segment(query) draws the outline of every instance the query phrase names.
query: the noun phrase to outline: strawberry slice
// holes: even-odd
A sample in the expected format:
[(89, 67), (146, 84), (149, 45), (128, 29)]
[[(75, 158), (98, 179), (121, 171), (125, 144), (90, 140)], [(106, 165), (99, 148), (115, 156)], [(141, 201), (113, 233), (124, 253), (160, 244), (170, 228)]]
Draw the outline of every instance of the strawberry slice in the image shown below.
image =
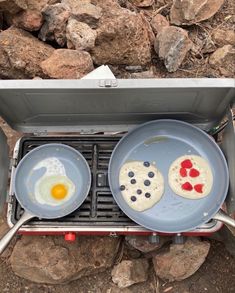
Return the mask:
[(197, 169), (192, 168), (191, 170), (190, 168), (189, 176), (192, 177), (197, 177), (201, 174), (200, 173)]
[(185, 182), (185, 183), (181, 185), (181, 188), (184, 190), (190, 191), (194, 188), (193, 187), (189, 182)]
[(194, 186), (194, 190), (199, 193), (203, 193), (203, 189), (202, 191), (204, 185), (202, 184), (197, 184), (195, 185)]
[(186, 177), (187, 175), (187, 170), (184, 168), (180, 168), (179, 172), (180, 172), (181, 177)]
[(193, 164), (192, 164), (191, 160), (187, 159), (181, 162), (181, 167), (183, 168), (187, 168), (188, 169), (192, 168)]

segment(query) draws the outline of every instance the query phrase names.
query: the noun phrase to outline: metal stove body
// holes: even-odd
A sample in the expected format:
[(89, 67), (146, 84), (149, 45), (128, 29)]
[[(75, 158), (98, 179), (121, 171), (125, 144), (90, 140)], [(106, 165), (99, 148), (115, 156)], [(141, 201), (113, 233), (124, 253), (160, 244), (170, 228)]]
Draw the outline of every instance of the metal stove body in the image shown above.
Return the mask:
[[(57, 109), (54, 116), (50, 113), (51, 109), (38, 107), (40, 114), (29, 118), (25, 113), (19, 120), (18, 125), (13, 128), (23, 131), (27, 134), (20, 139), (15, 146), (11, 167), (11, 181), (7, 199), (7, 218), (9, 226), (13, 225), (20, 217), (23, 210), (16, 200), (12, 186), (15, 170), (20, 160), (33, 149), (43, 144), (57, 142), (66, 144), (79, 150), (84, 156), (88, 162), (92, 173), (92, 186), (88, 197), (79, 209), (72, 214), (61, 219), (52, 220), (34, 219), (20, 229), (19, 234), (39, 234), (43, 235), (58, 234), (64, 234), (68, 239), (75, 234), (116, 235), (120, 234), (159, 235), (167, 235), (156, 231), (150, 231), (138, 225), (128, 218), (119, 208), (113, 198), (108, 185), (108, 165), (111, 154), (115, 146), (125, 132), (136, 124), (150, 120), (167, 117), (181, 119), (193, 123), (206, 131), (217, 125), (221, 120), (226, 112), (230, 115), (229, 109), (234, 97), (234, 83), (230, 80), (210, 81), (206, 80), (175, 80), (171, 82), (167, 80), (161, 80), (143, 81), (139, 82), (146, 86), (146, 103), (149, 103), (147, 111), (143, 100), (138, 99), (139, 95), (136, 89), (136, 82), (133, 83), (134, 91), (138, 98), (135, 102), (134, 95), (130, 97), (134, 105), (122, 100), (120, 109), (115, 109), (107, 99), (102, 100), (104, 110), (103, 117), (92, 112), (87, 115), (81, 112), (76, 116), (70, 107), (68, 117), (62, 115), (62, 121), (59, 111), (63, 111), (65, 97), (67, 92), (69, 101), (75, 103), (74, 98), (80, 94), (83, 99), (87, 89), (89, 98), (96, 93), (97, 97), (110, 93), (110, 98), (114, 93), (114, 98), (119, 98), (115, 91), (110, 91), (110, 82), (108, 88), (103, 88), (105, 83), (96, 81), (97, 88), (93, 87), (91, 91), (88, 81), (76, 82), (76, 86), (63, 80), (63, 87), (56, 82), (46, 81), (43, 91), (36, 87), (25, 83), (19, 98), (23, 100), (24, 105), (30, 104), (36, 107), (39, 102), (34, 98), (46, 97), (62, 104), (61, 108)], [(230, 162), (229, 167), (231, 178), (235, 171), (233, 166), (235, 150), (234, 129), (231, 118), (225, 134), (224, 151)], [(221, 228), (222, 224), (214, 219), (193, 231), (182, 233), (182, 235), (210, 235)], [(0, 91), (0, 101), (6, 102), (6, 93), (17, 96), (17, 90), (22, 84), (17, 81), (17, 86), (8, 85), (8, 90), (3, 91), (2, 96)], [(129, 84), (134, 81), (123, 81), (124, 96), (127, 100), (132, 88)], [(228, 206), (233, 209), (233, 201), (234, 179), (230, 185), (230, 193), (228, 197)], [(11, 126), (12, 120), (2, 113), (0, 104), (0, 113)], [(89, 106), (96, 107), (95, 100), (91, 100)], [(109, 120), (113, 123), (104, 125), (105, 120)], [(215, 106), (212, 102), (217, 103), (217, 113), (215, 113)], [(87, 124), (83, 119), (92, 119)], [(144, 108), (144, 113), (140, 113), (140, 107)], [(36, 130), (36, 135), (32, 135), (32, 130)], [(144, 94), (144, 85), (140, 91)], [(207, 92), (209, 101), (205, 101)], [(113, 87), (117, 87), (118, 82), (115, 82)], [(170, 98), (176, 95), (176, 100)], [(179, 82), (185, 85), (180, 87)], [(137, 102), (138, 112), (135, 106)], [(209, 110), (210, 104), (213, 109)], [(111, 108), (111, 115), (108, 108)]]

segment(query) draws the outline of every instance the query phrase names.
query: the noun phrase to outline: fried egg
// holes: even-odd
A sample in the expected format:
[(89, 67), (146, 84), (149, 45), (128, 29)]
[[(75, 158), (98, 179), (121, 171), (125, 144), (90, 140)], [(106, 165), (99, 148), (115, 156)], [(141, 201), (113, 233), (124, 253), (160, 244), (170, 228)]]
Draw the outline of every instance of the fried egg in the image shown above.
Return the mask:
[(72, 197), (75, 192), (75, 186), (73, 182), (67, 177), (63, 164), (56, 158), (52, 157), (44, 160), (37, 164), (34, 168), (35, 171), (42, 168), (46, 168), (45, 174), (36, 182), (34, 190), (35, 195), (35, 199), (41, 204), (45, 204), (54, 206), (61, 205)]

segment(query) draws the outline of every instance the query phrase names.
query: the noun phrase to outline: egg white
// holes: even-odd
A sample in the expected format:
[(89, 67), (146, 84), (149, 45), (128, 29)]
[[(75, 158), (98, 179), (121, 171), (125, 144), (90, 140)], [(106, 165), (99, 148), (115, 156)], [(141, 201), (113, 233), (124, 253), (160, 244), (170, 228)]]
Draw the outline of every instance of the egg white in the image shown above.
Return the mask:
[[(53, 206), (63, 205), (66, 202), (72, 197), (75, 192), (75, 186), (73, 182), (67, 177), (64, 166), (61, 161), (54, 157), (52, 157), (41, 161), (35, 166), (33, 170), (37, 170), (42, 168), (46, 168), (45, 174), (35, 183), (34, 192), (36, 201), (41, 204), (45, 204)], [(60, 184), (66, 186), (67, 192), (65, 199), (56, 199), (52, 196), (51, 191), (54, 186)]]
[[(75, 192), (75, 186), (73, 182), (66, 176), (57, 175), (53, 175), (51, 176), (47, 176), (42, 178), (36, 183), (35, 188), (35, 197), (37, 201), (41, 204), (45, 204), (54, 206), (61, 205), (68, 201), (73, 195)], [(61, 184), (65, 186), (67, 190), (67, 194), (65, 198), (63, 199), (56, 199), (51, 195), (51, 191), (53, 187), (58, 184)]]

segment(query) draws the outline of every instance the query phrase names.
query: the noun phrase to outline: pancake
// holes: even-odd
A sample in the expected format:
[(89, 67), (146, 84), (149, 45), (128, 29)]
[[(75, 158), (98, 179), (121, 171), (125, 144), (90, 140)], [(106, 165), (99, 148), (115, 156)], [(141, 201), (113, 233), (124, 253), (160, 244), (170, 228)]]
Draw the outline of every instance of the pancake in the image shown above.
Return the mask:
[(162, 175), (155, 165), (148, 162), (136, 161), (132, 161), (124, 164), (120, 170), (119, 177), (120, 190), (124, 199), (131, 208), (137, 211), (142, 211), (146, 210), (150, 208), (158, 202), (161, 198), (163, 194), (164, 190), (164, 179)]
[(180, 196), (190, 199), (199, 199), (207, 196), (210, 192), (212, 188), (213, 184), (213, 177), (211, 169), (209, 163), (203, 158), (199, 156), (195, 155), (186, 155), (180, 157), (173, 162), (169, 168), (168, 179), (169, 184), (174, 193)]

